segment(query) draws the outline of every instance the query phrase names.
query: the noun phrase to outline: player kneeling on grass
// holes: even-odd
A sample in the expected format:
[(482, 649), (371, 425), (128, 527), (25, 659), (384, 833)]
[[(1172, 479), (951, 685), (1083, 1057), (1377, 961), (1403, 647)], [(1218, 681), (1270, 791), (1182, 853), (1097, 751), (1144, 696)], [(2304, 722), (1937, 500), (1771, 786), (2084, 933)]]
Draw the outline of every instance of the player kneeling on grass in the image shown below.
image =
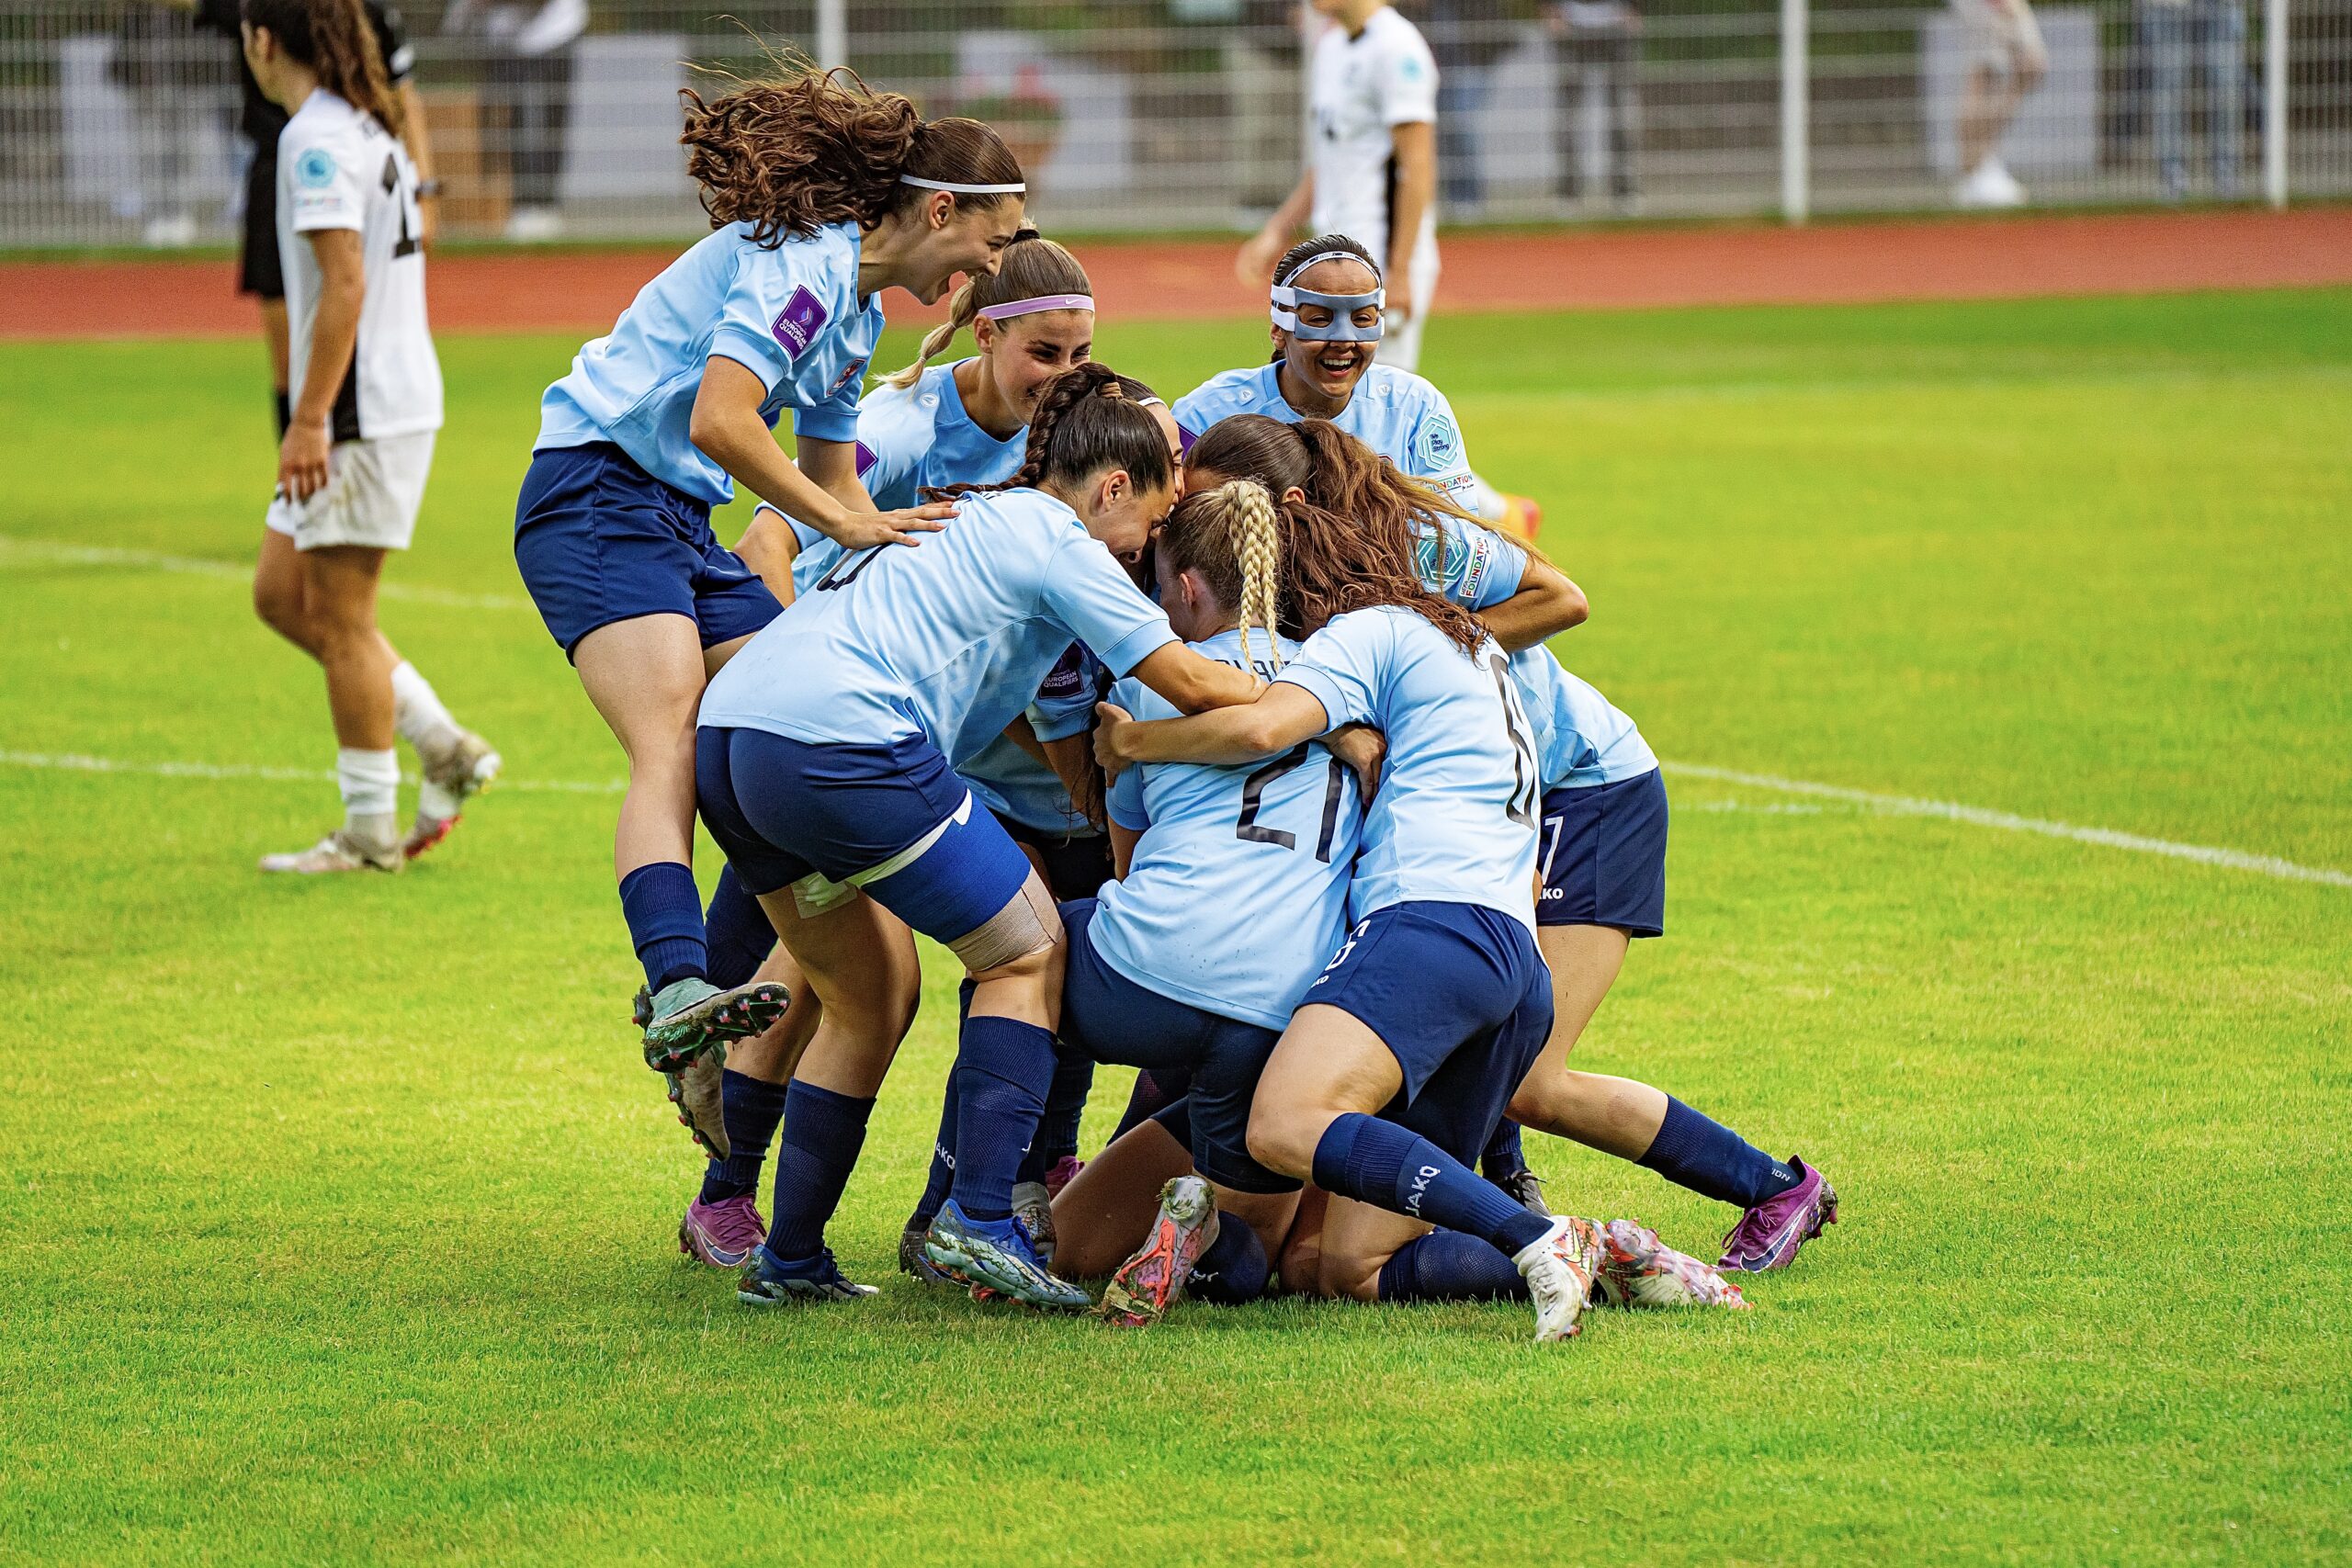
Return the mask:
[(929, 1233), (932, 1261), (1039, 1307), (1083, 1307), (1088, 1298), (1045, 1270), (1009, 1202), (1023, 1142), (1053, 1078), (1063, 964), (1061, 923), (1035, 868), (952, 771), (1012, 723), (1072, 641), (1083, 641), (1116, 676), (1132, 672), (1182, 710), (1250, 700), (1255, 678), (1187, 650), (1113, 555), (1138, 555), (1174, 502), (1175, 470), (1161, 428), (1099, 364), (1067, 371), (1039, 402), (1022, 468), (1001, 486), (963, 494), (956, 525), (913, 549), (884, 546), (845, 554), (792, 612), (771, 622), (709, 683), (696, 737), (696, 791), (704, 820), (816, 992), (822, 1018), (784, 1097), (771, 1229), (738, 1293), (753, 1305), (871, 1293), (842, 1277), (822, 1238), (860, 1150), (875, 1096), (917, 1007), (920, 976), (909, 927), (955, 952), (974, 984), (957, 1054), (958, 1158), (950, 1197)]
[[(410, 545), (443, 412), (441, 378), (426, 322), (415, 169), (398, 137), (402, 117), (359, 0), (245, 0), (242, 38), (246, 59), (263, 93), (290, 114), (279, 141), (278, 237), (291, 332), (291, 410), (254, 588), (256, 611), (266, 623), (322, 663), (339, 747), (337, 773), (346, 822), (309, 851), (266, 857), (262, 869), (276, 872), (394, 871), (445, 836), (466, 799), (495, 777), (501, 760), (485, 741), (457, 725), (424, 677), (393, 649), (376, 625), (376, 595), (385, 553)], [(404, 839), (397, 824), (396, 732), (417, 749), (425, 781), (415, 822)]]
[[(1510, 1259), (1535, 1300), (1538, 1340), (1569, 1337), (1595, 1282), (1603, 1240), (1590, 1221), (1535, 1215), (1469, 1168), (1550, 1032), (1553, 998), (1534, 941), (1537, 772), (1532, 738), (1498, 646), (1471, 614), (1421, 587), (1404, 536), (1386, 542), (1359, 535), (1355, 575), (1299, 617), (1314, 635), (1256, 703), (1193, 717), (1141, 722), (1105, 704), (1096, 750), (1107, 772), (1150, 761), (1260, 764), (1346, 724), (1371, 724), (1388, 738), (1387, 775), (1368, 809), (1350, 899), (1360, 919), (1288, 1023), (1266, 1066), (1249, 1115), (1247, 1151), (1258, 1163), (1378, 1211), (1362, 1223), (1379, 1231), (1352, 1248), (1372, 1273), (1432, 1223), (1479, 1239)], [(1316, 519), (1315, 527), (1344, 530), (1339, 519)]]

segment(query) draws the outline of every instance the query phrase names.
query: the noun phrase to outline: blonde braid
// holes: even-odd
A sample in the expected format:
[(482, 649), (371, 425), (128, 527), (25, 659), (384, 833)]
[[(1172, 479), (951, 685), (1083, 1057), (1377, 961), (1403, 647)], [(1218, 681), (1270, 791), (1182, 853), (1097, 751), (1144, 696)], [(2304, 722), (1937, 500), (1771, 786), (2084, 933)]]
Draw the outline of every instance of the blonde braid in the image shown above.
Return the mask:
[(1251, 480), (1234, 480), (1220, 489), (1229, 536), (1243, 578), (1238, 626), (1245, 664), (1250, 660), (1250, 628), (1253, 620), (1267, 632), (1272, 666), (1279, 671), (1283, 662), (1277, 632), (1280, 581), (1280, 553), (1277, 512), (1267, 489)]
[(949, 346), (958, 332), (972, 327), (980, 307), (975, 280), (969, 277), (951, 296), (949, 318), (930, 331), (920, 342), (918, 356), (911, 364), (882, 378), (883, 384), (895, 389), (910, 389), (919, 381), (931, 360)]

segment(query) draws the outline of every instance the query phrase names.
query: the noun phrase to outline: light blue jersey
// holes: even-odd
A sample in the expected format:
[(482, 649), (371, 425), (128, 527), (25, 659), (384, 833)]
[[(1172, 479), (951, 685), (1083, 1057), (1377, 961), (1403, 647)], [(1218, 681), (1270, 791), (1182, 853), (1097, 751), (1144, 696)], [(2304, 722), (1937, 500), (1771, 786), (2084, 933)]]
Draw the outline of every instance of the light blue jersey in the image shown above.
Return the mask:
[(1125, 674), (1155, 649), (1177, 639), (1164, 616), (1069, 507), (1042, 492), (1027, 489), (968, 496), (946, 528), (912, 547), (887, 545), (843, 555), (803, 600), (756, 635), (713, 679), (702, 702), (701, 724), (759, 729), (810, 743), (882, 744), (924, 736), (959, 770), (1021, 713), (1073, 640), (1085, 643), (1114, 674)]
[[(1442, 488), (1459, 503), (1466, 503), (1476, 482), (1467, 461), (1460, 427), (1445, 397), (1431, 382), (1416, 374), (1375, 363), (1365, 372), (1346, 406), (1329, 422), (1396, 464), (1400, 471)], [(1176, 402), (1172, 410), (1185, 451), (1213, 424), (1234, 414), (1259, 413), (1293, 424), (1307, 417), (1287, 404), (1279, 388), (1279, 362), (1220, 373)]]
[[(1100, 830), (1076, 807), (1057, 773), (1013, 740), (1001, 735), (958, 770), (980, 801), (1002, 818), (1046, 833), (1068, 838), (1096, 837)], [(1082, 645), (1073, 643), (1055, 664), (1025, 713), (1034, 733), (1042, 743), (1063, 739), (1084, 732), (1091, 722), (1102, 669)]]
[(1419, 614), (1398, 606), (1380, 606), (1338, 615), (1314, 635), (1276, 679), (1301, 686), (1322, 704), (1331, 727), (1360, 722), (1379, 727), (1388, 739), (1388, 766), (1367, 815), (1351, 898), (1354, 920), (1399, 902), (1418, 900), (1480, 904), (1532, 924), (1540, 771), (1532, 734), (1499, 648), (1489, 639), (1469, 657)]
[[(1131, 766), (1114, 784), (1108, 808), (1114, 822), (1143, 833), (1127, 876), (1102, 887), (1090, 935), (1095, 950), (1114, 970), (1148, 989), (1221, 1016), (1279, 1031), (1339, 946), (1345, 930), (1350, 869), (1356, 854), (1362, 815), (1353, 773), (1312, 740), (1261, 764), (1230, 767), (1169, 763)], [(1109, 699), (1142, 718), (1173, 718), (1179, 710), (1134, 680), (1117, 684)], [(1206, 657), (1242, 666), (1240, 635), (1232, 630), (1192, 646)], [(1267, 680), (1276, 676), (1262, 634), (1252, 631), (1253, 672)], [(1285, 659), (1297, 656), (1298, 644), (1281, 642)]]
[(1026, 448), (1026, 425), (1000, 441), (972, 421), (955, 380), (956, 365), (928, 367), (911, 388), (879, 386), (858, 404), (855, 456), (858, 476), (879, 510), (898, 510), (921, 504), (922, 487), (959, 483), (991, 484), (1007, 479), (1019, 468)]
[(1659, 762), (1631, 718), (1610, 704), (1596, 688), (1567, 671), (1543, 647), (1511, 655), (1510, 664), (1534, 730), (1544, 790), (1588, 788), (1635, 777), (1657, 769)]
[(569, 374), (546, 389), (536, 450), (614, 442), (651, 476), (714, 506), (732, 499), (733, 480), (688, 439), (691, 412), (708, 358), (724, 355), (752, 369), (768, 390), (760, 415), (773, 428), (786, 407), (794, 409), (794, 430), (802, 436), (844, 443), (854, 440), (861, 378), (885, 325), (878, 299), (855, 293), (861, 238), (855, 224), (843, 222), (766, 250), (752, 242), (750, 224), (732, 224), (700, 241), (642, 288), (609, 333), (582, 346)]

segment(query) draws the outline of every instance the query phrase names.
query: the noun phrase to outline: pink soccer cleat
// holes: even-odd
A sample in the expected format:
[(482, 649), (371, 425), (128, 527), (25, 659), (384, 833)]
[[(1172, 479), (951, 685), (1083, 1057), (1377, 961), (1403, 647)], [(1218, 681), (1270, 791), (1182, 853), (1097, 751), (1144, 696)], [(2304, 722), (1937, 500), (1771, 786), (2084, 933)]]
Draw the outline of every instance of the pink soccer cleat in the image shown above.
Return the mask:
[(1602, 1252), (1596, 1283), (1600, 1295), (1612, 1305), (1633, 1308), (1715, 1306), (1743, 1311), (1751, 1307), (1737, 1287), (1700, 1259), (1666, 1247), (1653, 1231), (1629, 1220), (1614, 1220), (1602, 1226)]
[(707, 1204), (697, 1198), (685, 1212), (679, 1229), (680, 1250), (712, 1269), (742, 1269), (767, 1237), (765, 1223), (749, 1194)]
[(1792, 1156), (1790, 1163), (1803, 1175), (1796, 1187), (1747, 1212), (1725, 1238), (1717, 1268), (1759, 1273), (1784, 1267), (1793, 1260), (1804, 1243), (1819, 1235), (1825, 1226), (1838, 1221), (1838, 1195), (1819, 1170)]

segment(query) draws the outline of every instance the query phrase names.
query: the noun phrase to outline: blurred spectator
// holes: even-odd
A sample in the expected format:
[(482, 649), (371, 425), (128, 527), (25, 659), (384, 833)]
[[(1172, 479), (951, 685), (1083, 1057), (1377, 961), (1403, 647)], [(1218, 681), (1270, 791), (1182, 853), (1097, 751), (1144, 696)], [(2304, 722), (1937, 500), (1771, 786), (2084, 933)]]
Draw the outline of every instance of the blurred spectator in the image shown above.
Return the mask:
[(1955, 204), (1963, 208), (2015, 208), (2025, 204), (2028, 193), (2003, 164), (1997, 149), (2024, 100), (2047, 73), (2048, 54), (2041, 31), (2027, 0), (1951, 0), (1965, 34), (1966, 64), (1958, 131), (1962, 179), (1955, 191)]
[(1546, 8), (1563, 58), (1555, 124), (1561, 170), (1560, 194), (1570, 202), (1581, 199), (1586, 159), (1581, 142), (1582, 102), (1597, 94), (1601, 109), (1601, 158), (1612, 198), (1621, 209), (1631, 209), (1639, 198), (1635, 160), (1641, 134), (1640, 63), (1643, 24), (1641, 14), (1632, 0), (1556, 0)]
[[(186, 247), (198, 239), (192, 165), (207, 117), (216, 109), (212, 87), (225, 85), (226, 70), (212, 62), (213, 50), (198, 51), (191, 19), (143, 6), (128, 7), (118, 23), (107, 74), (130, 98), (134, 120), (136, 187), (121, 208), (142, 220), (142, 243), (158, 248)], [(214, 69), (198, 69), (199, 59)]]
[(483, 150), (489, 173), (504, 170), (512, 194), (506, 237), (514, 241), (537, 242), (558, 238), (563, 228), (558, 206), (573, 71), (573, 47), (589, 22), (588, 0), (540, 0), (537, 5), (454, 0), (443, 21), (445, 33), (477, 35), (485, 44), (488, 61), (482, 105)]
[(1512, 44), (1510, 18), (1504, 0), (1429, 0), (1427, 34), (1439, 68), (1437, 135), (1441, 201), (1455, 214), (1474, 210), (1485, 202), (1485, 185), (1478, 119), (1490, 99), (1494, 65)]
[(2227, 200), (2238, 195), (2245, 107), (2245, 19), (2240, 0), (2140, 0), (2139, 23), (2148, 59), (2154, 147), (2165, 197), (2177, 202), (2187, 193), (2188, 178), (2186, 96), (2191, 73), (2202, 76), (2214, 194)]

